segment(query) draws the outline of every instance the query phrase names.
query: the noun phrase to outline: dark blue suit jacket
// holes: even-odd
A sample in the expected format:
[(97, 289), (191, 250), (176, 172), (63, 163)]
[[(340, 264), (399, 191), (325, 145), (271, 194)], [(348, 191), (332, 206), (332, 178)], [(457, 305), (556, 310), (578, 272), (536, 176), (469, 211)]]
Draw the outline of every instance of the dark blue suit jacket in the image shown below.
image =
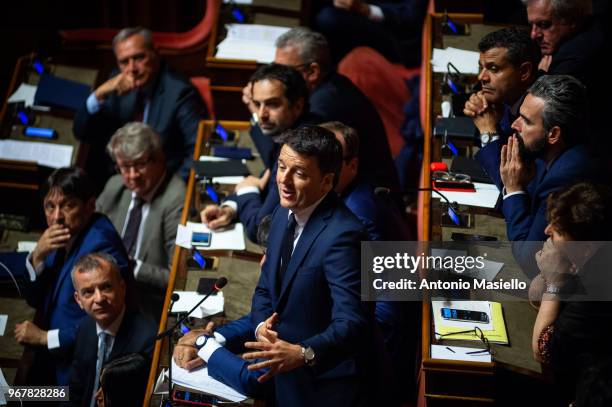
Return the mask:
[[(192, 163), (199, 121), (207, 117), (206, 108), (199, 93), (186, 79), (170, 70), (163, 62), (159, 73), (150, 91), (150, 102), (147, 123), (160, 134), (168, 168), (184, 179), (188, 177)], [(85, 105), (76, 113), (73, 130), (76, 138), (92, 144), (95, 149), (88, 157), (96, 162), (88, 162), (88, 169), (102, 164), (104, 170), (112, 170), (112, 164), (104, 150), (105, 145), (116, 130), (125, 124), (134, 120), (136, 100), (136, 91), (122, 96), (111, 95), (102, 103), (101, 110), (96, 114), (90, 116)], [(106, 174), (108, 178), (113, 172)]]
[[(544, 232), (547, 225), (546, 214), (546, 199), (550, 193), (580, 181), (592, 179), (594, 168), (587, 149), (584, 145), (578, 145), (567, 149), (552, 162), (547, 167), (543, 160), (536, 160), (536, 177), (528, 184), (526, 194), (516, 194), (502, 200), (502, 209), (507, 225), (507, 235), (509, 240), (513, 242), (513, 253), (516, 260), (530, 276), (534, 276), (538, 273), (534, 258), (535, 252), (539, 249), (536, 244), (530, 242), (544, 241), (547, 237)], [(477, 157), (482, 166), (494, 181), (501, 183), (501, 178), (499, 174), (499, 158), (500, 144), (495, 142), (487, 145)]]
[(309, 99), (310, 111), (325, 121), (338, 121), (357, 130), (360, 141), (359, 158), (359, 173), (363, 179), (373, 185), (391, 188), (399, 188), (399, 181), (383, 123), (377, 111), (368, 98), (346, 77), (336, 72), (332, 72), (326, 76), (320, 84), (313, 90)]
[[(78, 331), (73, 361), (70, 372), (70, 405), (88, 407), (90, 403), (95, 381), (98, 343), (98, 339), (95, 320), (88, 316), (83, 319)], [(107, 362), (132, 353), (140, 353), (151, 358), (157, 328), (154, 322), (148, 319), (138, 312), (126, 310)], [(126, 391), (145, 391), (145, 389), (134, 389), (129, 387), (130, 383), (126, 383)]]
[[(55, 263), (57, 250), (52, 252), (44, 261), (45, 268), (34, 282), (30, 282), (29, 278), (25, 278), (26, 290), (26, 300), (30, 306), (42, 312), (46, 325), (40, 328), (47, 330), (59, 329), (60, 350), (66, 350), (71, 349), (75, 342), (76, 334), (81, 319), (86, 315), (76, 302), (74, 298), (74, 288), (70, 273), (76, 261), (86, 254), (97, 252), (103, 252), (111, 254), (116, 260), (126, 281), (128, 292), (133, 285), (133, 275), (129, 267), (128, 258), (122, 241), (111, 222), (106, 216), (95, 213), (92, 218), (90, 224), (75, 241), (60, 270), (56, 270)], [(57, 375), (58, 385), (67, 384), (70, 361), (63, 357), (57, 359)]]
[[(277, 292), (278, 269), (282, 239), (288, 218), (288, 210), (279, 206), (274, 212), (266, 261), (253, 297), (250, 322), (244, 318), (218, 330), (231, 343), (253, 336), (256, 326), (277, 311), (280, 321), (276, 328), (281, 339), (313, 348), (316, 354), (317, 364), (315, 368), (303, 367), (275, 376), (274, 382), (276, 403), (280, 406), (355, 406), (361, 399), (358, 383), (359, 363), (356, 355), (361, 339), (367, 331), (367, 316), (360, 302), (359, 244), (364, 235), (361, 224), (339, 201), (332, 191), (318, 206), (305, 226), (296, 246), (284, 277)], [(227, 362), (227, 353), (221, 352), (218, 359), (210, 358), (209, 367), (211, 373), (231, 368), (234, 372), (217, 373), (216, 377), (235, 387), (246, 391), (250, 389), (254, 377), (245, 373), (245, 363), (238, 360)]]

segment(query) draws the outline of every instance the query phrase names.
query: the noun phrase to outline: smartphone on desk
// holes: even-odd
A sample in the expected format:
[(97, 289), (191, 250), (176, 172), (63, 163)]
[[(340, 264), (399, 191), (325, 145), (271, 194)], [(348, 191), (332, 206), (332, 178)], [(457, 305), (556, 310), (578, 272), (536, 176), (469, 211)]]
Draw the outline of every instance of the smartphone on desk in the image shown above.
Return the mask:
[(210, 270), (214, 270), (218, 269), (220, 261), (218, 257), (210, 257), (202, 255), (195, 249), (191, 257), (187, 259), (187, 269)]
[(208, 232), (193, 232), (192, 235), (192, 240), (191, 242), (193, 247), (208, 247), (211, 245), (212, 233)]
[(183, 405), (213, 407), (218, 404), (218, 399), (214, 396), (197, 392), (188, 391), (184, 390), (179, 390), (175, 389), (172, 393), (172, 400), (178, 404)]
[(443, 319), (467, 322), (485, 323), (489, 323), (489, 317), (485, 312), (479, 311), (474, 311), (458, 309), (450, 308), (441, 308), (441, 315)]

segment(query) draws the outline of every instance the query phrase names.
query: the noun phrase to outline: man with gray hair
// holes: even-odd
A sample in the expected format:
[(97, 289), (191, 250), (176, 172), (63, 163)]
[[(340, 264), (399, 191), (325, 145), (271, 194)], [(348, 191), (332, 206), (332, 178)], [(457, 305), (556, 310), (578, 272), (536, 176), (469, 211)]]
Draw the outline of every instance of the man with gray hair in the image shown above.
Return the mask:
[[(300, 72), (306, 82), (310, 92), (309, 101), (310, 112), (324, 121), (338, 121), (355, 129), (359, 135), (361, 144), (369, 147), (360, 152), (360, 173), (364, 179), (376, 186), (396, 188), (399, 183), (383, 123), (377, 111), (368, 98), (347, 78), (334, 70), (327, 41), (324, 36), (305, 27), (295, 27), (279, 37), (276, 42), (275, 63), (292, 67)], [(251, 86), (244, 88), (244, 100), (252, 111), (250, 90)]]
[(81, 322), (77, 335), (73, 361), (70, 372), (70, 405), (87, 407), (96, 405), (96, 396), (99, 390), (99, 379), (103, 367), (107, 362), (132, 353), (141, 353), (147, 357), (151, 356), (156, 330), (156, 325), (137, 311), (130, 308), (125, 302), (126, 286), (115, 260), (110, 254), (97, 252), (82, 256), (74, 266), (71, 272), (74, 289), (74, 297), (80, 308), (88, 314)]
[(183, 181), (167, 170), (161, 144), (160, 136), (147, 124), (136, 122), (130, 122), (116, 131), (107, 145), (107, 151), (112, 159), (119, 174), (110, 178), (96, 203), (97, 210), (109, 217), (122, 238), (128, 254), (135, 262), (134, 274), (137, 284), (142, 311), (155, 320), (159, 320), (168, 281), (176, 234), (177, 225), (180, 221), (186, 189)]
[(205, 105), (197, 90), (184, 78), (175, 73), (160, 59), (152, 41), (151, 32), (141, 27), (123, 29), (113, 39), (113, 48), (119, 71), (113, 73), (112, 77), (102, 84), (90, 95), (85, 104), (76, 114), (74, 122), (74, 133), (77, 138), (90, 144), (91, 148), (87, 163), (88, 169), (100, 189), (112, 173), (112, 164), (101, 152), (115, 130), (127, 123), (133, 121), (146, 123), (159, 132), (169, 171), (176, 173), (185, 180), (188, 176), (192, 161), (199, 121), (207, 116)]
[[(588, 113), (585, 87), (576, 79), (567, 75), (545, 75), (537, 80), (530, 88), (520, 108), (519, 116), (512, 125), (515, 135), (509, 137), (507, 144), (502, 147), (499, 167), (494, 167), (495, 160), (491, 157), (480, 162), (488, 174), (497, 173), (496, 178), (500, 177), (503, 184), (502, 211), (506, 221), (508, 239), (513, 242), (513, 251), (516, 259), (532, 277), (538, 272), (534, 262), (535, 246), (532, 242), (546, 240), (546, 199), (550, 193), (577, 182), (591, 179), (594, 172), (592, 162), (582, 136)], [(482, 153), (495, 154), (495, 149), (484, 149)]]

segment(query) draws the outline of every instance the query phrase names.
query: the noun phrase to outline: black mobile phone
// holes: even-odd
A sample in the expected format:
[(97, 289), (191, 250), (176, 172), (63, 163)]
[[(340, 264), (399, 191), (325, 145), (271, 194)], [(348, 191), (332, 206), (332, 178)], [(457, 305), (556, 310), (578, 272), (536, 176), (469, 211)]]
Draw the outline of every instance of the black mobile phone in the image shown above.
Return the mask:
[(498, 241), (497, 237), (493, 236), (482, 235), (472, 234), (468, 234), (456, 232), (451, 233), (451, 239), (454, 241)]
[(214, 396), (201, 393), (175, 389), (172, 393), (172, 400), (177, 403), (183, 405), (201, 406), (208, 407), (213, 407), (217, 405), (218, 399)]
[(465, 310), (450, 308), (441, 308), (441, 315), (443, 319), (462, 321), (469, 322), (484, 323), (488, 323), (489, 319), (488, 315), (484, 312), (480, 311), (475, 311)]

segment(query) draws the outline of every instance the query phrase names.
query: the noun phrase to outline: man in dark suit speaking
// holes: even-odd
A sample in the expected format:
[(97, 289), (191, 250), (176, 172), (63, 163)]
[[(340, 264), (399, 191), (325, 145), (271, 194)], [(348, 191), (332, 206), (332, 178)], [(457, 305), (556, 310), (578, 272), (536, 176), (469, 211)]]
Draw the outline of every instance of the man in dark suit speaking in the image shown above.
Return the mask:
[[(363, 351), (362, 343), (368, 332), (366, 314), (360, 302), (360, 241), (365, 237), (361, 224), (341, 203), (333, 190), (338, 178), (342, 161), (342, 149), (332, 132), (317, 126), (307, 126), (286, 132), (287, 137), (279, 155), (276, 179), (281, 205), (274, 211), (270, 229), (268, 248), (260, 279), (253, 295), (251, 312), (247, 317), (218, 328), (212, 337), (203, 332), (189, 334), (177, 348), (175, 359), (180, 366), (195, 367), (194, 358), (198, 356), (209, 363), (209, 374), (237, 388), (249, 389), (248, 376), (243, 374), (247, 363), (221, 348), (222, 344), (230, 346), (238, 340), (246, 341), (245, 346), (255, 351), (243, 355), (246, 360), (259, 359), (246, 369), (258, 372), (259, 382), (274, 379), (274, 398), (277, 406), (355, 406), (364, 402), (363, 388), (359, 388), (359, 351)], [(247, 381), (241, 387), (239, 379)], [(191, 344), (200, 348), (196, 352)]]
[(112, 164), (107, 156), (103, 154), (104, 148), (115, 130), (129, 122), (136, 121), (147, 123), (160, 134), (169, 170), (186, 180), (191, 165), (199, 120), (206, 118), (206, 108), (197, 90), (184, 78), (171, 71), (165, 63), (161, 61), (154, 47), (150, 31), (140, 27), (123, 29), (113, 39), (113, 49), (120, 72), (113, 76), (97, 88), (89, 97), (85, 105), (77, 112), (74, 122), (74, 133), (76, 138), (91, 144), (92, 150), (89, 156), (87, 169), (100, 189), (113, 172)]
[[(77, 303), (87, 314), (80, 326), (77, 336), (73, 362), (70, 373), (70, 403), (75, 406), (85, 406), (96, 405), (94, 399), (99, 389), (99, 380), (104, 364), (112, 360), (131, 353), (142, 353), (150, 358), (157, 326), (150, 320), (145, 318), (138, 312), (127, 307), (125, 302), (126, 286), (114, 258), (106, 253), (92, 253), (81, 258), (72, 269), (71, 277), (75, 288), (74, 296)], [(130, 383), (125, 383), (125, 391), (144, 392), (144, 388), (138, 389), (130, 387)]]

